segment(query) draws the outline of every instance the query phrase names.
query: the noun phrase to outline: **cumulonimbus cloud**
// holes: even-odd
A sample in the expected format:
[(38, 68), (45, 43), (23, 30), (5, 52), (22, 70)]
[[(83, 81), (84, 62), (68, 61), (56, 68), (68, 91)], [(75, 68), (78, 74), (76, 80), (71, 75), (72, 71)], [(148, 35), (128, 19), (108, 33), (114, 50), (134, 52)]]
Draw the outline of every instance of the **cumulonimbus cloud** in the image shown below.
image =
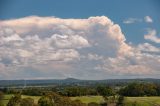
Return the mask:
[[(150, 70), (157, 71), (158, 66), (152, 67), (150, 64), (157, 62), (160, 57), (156, 56), (156, 60), (151, 54), (146, 53), (142, 53), (142, 49), (146, 49), (146, 44), (145, 48), (141, 48), (137, 47), (127, 44), (124, 34), (123, 34), (119, 25), (112, 22), (108, 17), (104, 16), (90, 17), (86, 19), (65, 19), (53, 17), (47, 17), (31, 16), (18, 19), (6, 20), (1, 20), (0, 23), (0, 68), (1, 66), (0, 73), (2, 73), (4, 77), (1, 76), (1, 79), (10, 77), (11, 78), (17, 78), (17, 74), (19, 78), (27, 77), (31, 78), (58, 77), (78, 77), (94, 79), (94, 76), (101, 78), (106, 78), (107, 76), (119, 73), (119, 75), (142, 75), (154, 73)], [(152, 60), (152, 63), (149, 63), (145, 60), (146, 56), (148, 60)], [(141, 70), (139, 73), (139, 69)]]

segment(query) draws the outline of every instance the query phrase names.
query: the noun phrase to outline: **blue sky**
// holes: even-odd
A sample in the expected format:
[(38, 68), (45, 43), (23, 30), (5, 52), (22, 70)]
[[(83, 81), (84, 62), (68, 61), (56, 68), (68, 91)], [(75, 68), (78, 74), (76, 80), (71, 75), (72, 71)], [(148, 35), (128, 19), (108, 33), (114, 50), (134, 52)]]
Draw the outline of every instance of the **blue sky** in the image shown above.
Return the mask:
[[(8, 0), (1, 0), (0, 5), (0, 27), (2, 32), (0, 36), (2, 40), (0, 43), (0, 49), (4, 50), (7, 54), (0, 53), (0, 65), (2, 68), (0, 71), (3, 76), (0, 76), (0, 80), (9, 77), (14, 79), (19, 78), (59, 78), (74, 77), (84, 79), (99, 79), (112, 78), (111, 76), (116, 76), (114, 78), (130, 78), (131, 75), (133, 78), (142, 77), (159, 77), (158, 65), (160, 61), (159, 58), (160, 50), (160, 16), (159, 12), (160, 8), (160, 0), (16, 0), (12, 1)], [(54, 51), (55, 55), (63, 55), (67, 59), (67, 62), (61, 62), (56, 60), (58, 57), (52, 59), (50, 64), (48, 61), (49, 59), (42, 55), (50, 55), (48, 52), (52, 52)], [(37, 52), (32, 46), (37, 44), (45, 46), (47, 50), (42, 54), (38, 54), (39, 57), (34, 57)], [(41, 67), (38, 65), (44, 65), (44, 70), (48, 70), (46, 73), (37, 67)], [(54, 47), (50, 48), (54, 50), (49, 49), (48, 42), (54, 43)], [(17, 45), (20, 42), (26, 44), (30, 45), (18, 47)], [(15, 53), (19, 53), (19, 55), (11, 54), (9, 50), (15, 49)], [(83, 71), (73, 71), (77, 68), (80, 68), (84, 66)], [(36, 44), (31, 45), (27, 39), (33, 40)], [(60, 72), (66, 68), (70, 71), (64, 73)], [(20, 73), (17, 75), (10, 77), (13, 72)], [(145, 67), (149, 64), (155, 64), (155, 66)], [(138, 74), (134, 74), (139, 70), (143, 71)], [(69, 43), (66, 48), (63, 43)], [(72, 43), (77, 46), (76, 47), (72, 46)], [(34, 53), (30, 53), (32, 48)], [(123, 57), (119, 52), (123, 52)], [(135, 56), (140, 56), (141, 60)], [(52, 62), (54, 67), (50, 67)], [(129, 68), (124, 68), (126, 64)], [(89, 32), (82, 28), (85, 27)], [(67, 41), (67, 38), (73, 41)], [(114, 61), (119, 61), (119, 63), (115, 63)], [(92, 67), (97, 66), (92, 69), (88, 67)], [(120, 71), (122, 70), (127, 70), (126, 72)], [(49, 74), (55, 74), (54, 77)], [(60, 53), (64, 51), (64, 55)], [(147, 63), (143, 62), (145, 61), (150, 61)], [(33, 61), (34, 65), (30, 65)], [(3, 69), (9, 70), (5, 72)], [(118, 71), (119, 75), (115, 75)], [(73, 21), (68, 20), (73, 18)], [(107, 31), (106, 34), (102, 31)], [(112, 39), (115, 44), (112, 44)], [(61, 66), (57, 64), (60, 62)], [(12, 71), (13, 67), (16, 69)], [(79, 44), (74, 41), (75, 39)], [(42, 53), (43, 50), (38, 52)], [(61, 30), (67, 30), (65, 32)], [(108, 36), (105, 39), (104, 36)], [(16, 47), (12, 45), (16, 44)], [(111, 64), (108, 66), (105, 64)], [(58, 67), (64, 67), (61, 69)], [(15, 71), (17, 70), (23, 70), (21, 71)], [(52, 39), (52, 41), (47, 39)], [(8, 46), (10, 44), (13, 46)], [(69, 56), (74, 54), (74, 56)], [(120, 67), (119, 69), (115, 67)], [(101, 73), (97, 75), (96, 73)]]
[(92, 16), (106, 15), (108, 16), (115, 21), (117, 20), (117, 22), (118, 22), (124, 18), (129, 17), (133, 17), (138, 16), (136, 17), (140, 18), (147, 15), (153, 15), (157, 20), (160, 16), (158, 13), (159, 9), (160, 9), (159, 4), (159, 0), (140, 0), (142, 1), (136, 0), (130, 0), (132, 1), (124, 0), (119, 1), (115, 0), (100, 0), (102, 1), (96, 0), (84, 0), (86, 1), (78, 0), (72, 0), (68, 1), (60, 0), (46, 0), (48, 1), (40, 0), (16, 0), (12, 1), (8, 0), (1, 0), (1, 14), (0, 18), (2, 19), (19, 18), (31, 15), (48, 16), (55, 16), (63, 18), (86, 18)]

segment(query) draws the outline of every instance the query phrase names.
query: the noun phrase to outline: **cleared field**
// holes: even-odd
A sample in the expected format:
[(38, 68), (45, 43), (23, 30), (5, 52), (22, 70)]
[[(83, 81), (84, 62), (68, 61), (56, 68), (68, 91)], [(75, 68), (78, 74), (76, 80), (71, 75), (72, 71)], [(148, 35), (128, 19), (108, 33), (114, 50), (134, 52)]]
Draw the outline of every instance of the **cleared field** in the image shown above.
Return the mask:
[(104, 101), (103, 97), (101, 96), (83, 96), (79, 97), (71, 97), (72, 100), (79, 100), (83, 102), (84, 103), (88, 103), (93, 102), (100, 103)]
[(136, 106), (160, 106), (160, 97), (126, 97), (126, 98), (125, 102), (127, 106), (133, 106), (133, 104), (136, 104)]

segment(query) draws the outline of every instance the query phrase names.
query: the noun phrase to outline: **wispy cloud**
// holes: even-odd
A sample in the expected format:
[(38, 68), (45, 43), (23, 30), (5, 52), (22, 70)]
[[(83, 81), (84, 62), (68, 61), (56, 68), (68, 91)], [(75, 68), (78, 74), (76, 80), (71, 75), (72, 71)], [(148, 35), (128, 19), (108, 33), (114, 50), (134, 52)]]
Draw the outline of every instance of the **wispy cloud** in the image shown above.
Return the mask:
[(137, 18), (129, 18), (123, 21), (124, 24), (130, 24), (140, 22), (142, 22), (142, 20)]
[(129, 18), (124, 20), (123, 23), (125, 24), (129, 24), (138, 23), (143, 21), (147, 23), (153, 23), (153, 19), (149, 16), (145, 16), (143, 20), (143, 17), (142, 19), (138, 18)]

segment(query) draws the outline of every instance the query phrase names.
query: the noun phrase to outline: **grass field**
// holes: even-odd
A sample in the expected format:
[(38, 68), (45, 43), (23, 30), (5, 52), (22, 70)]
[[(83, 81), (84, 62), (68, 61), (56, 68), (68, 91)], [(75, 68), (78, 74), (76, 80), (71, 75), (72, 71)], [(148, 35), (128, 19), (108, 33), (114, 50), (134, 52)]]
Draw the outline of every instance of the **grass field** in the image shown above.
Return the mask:
[(132, 106), (133, 102), (134, 103), (138, 104), (135, 106), (160, 106), (160, 97), (126, 97), (125, 104), (126, 102), (127, 106)]
[[(160, 106), (160, 97), (125, 97), (125, 102), (126, 106)], [(76, 99), (80, 100), (84, 103), (94, 102), (99, 103), (103, 102), (104, 101), (102, 97), (103, 96), (82, 96), (80, 97), (71, 97), (72, 100), (76, 100)], [(26, 98), (28, 97), (33, 98), (35, 103), (37, 103), (39, 98), (41, 97), (39, 96), (32, 96), (22, 95), (22, 98)], [(7, 104), (9, 100), (13, 95), (5, 95), (4, 101), (3, 102), (5, 105), (6, 106), (6, 104)]]
[(77, 100), (75, 99), (82, 101), (84, 103), (88, 103), (93, 102), (100, 103), (104, 101), (102, 96), (83, 96), (79, 97), (71, 97), (72, 100)]

